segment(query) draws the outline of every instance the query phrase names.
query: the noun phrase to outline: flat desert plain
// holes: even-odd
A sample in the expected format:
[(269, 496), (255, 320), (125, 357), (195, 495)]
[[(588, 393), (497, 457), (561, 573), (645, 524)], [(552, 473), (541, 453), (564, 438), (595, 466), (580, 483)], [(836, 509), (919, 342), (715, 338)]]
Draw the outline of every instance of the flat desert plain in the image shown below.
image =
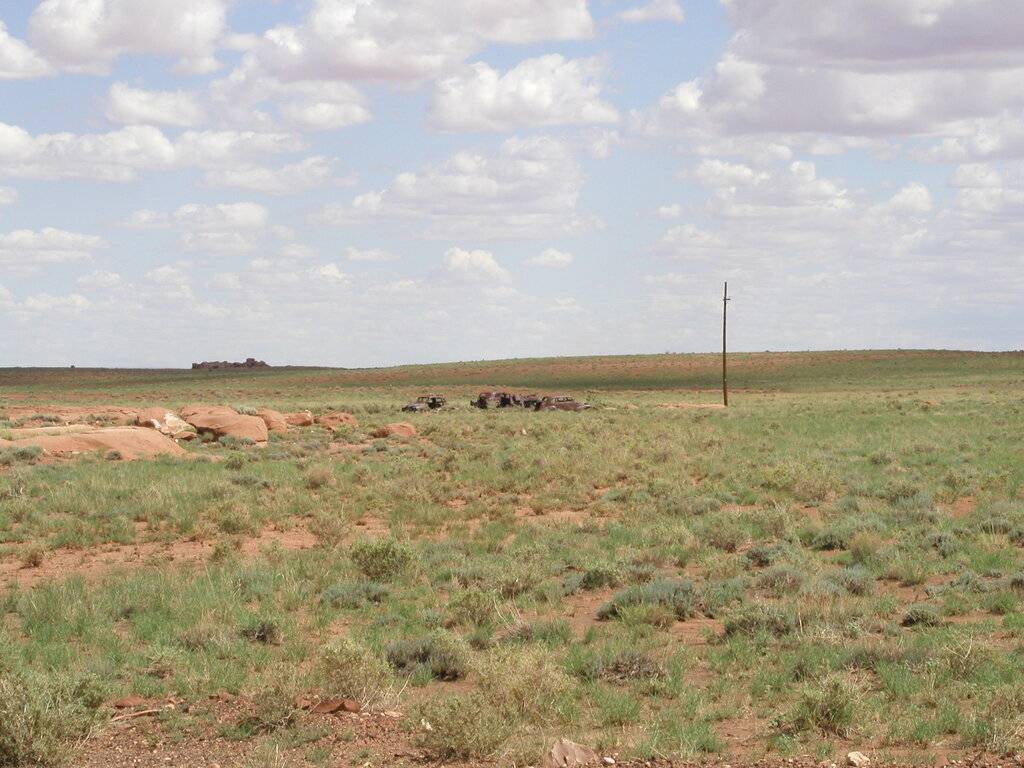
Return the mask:
[[(251, 766), (542, 765), (560, 738), (581, 746), (577, 756), (598, 764), (830, 765), (862, 752), (872, 764), (1012, 763), (1024, 745), (1024, 354), (872, 351), (735, 355), (730, 358), (731, 406), (720, 409), (718, 356), (678, 355), (505, 361), (360, 370), (274, 368), (248, 371), (0, 369), (0, 766)], [(474, 408), (469, 403), (481, 390), (570, 394), (594, 406), (582, 413)], [(449, 401), (439, 412), (400, 413), (405, 402), (435, 392)]]

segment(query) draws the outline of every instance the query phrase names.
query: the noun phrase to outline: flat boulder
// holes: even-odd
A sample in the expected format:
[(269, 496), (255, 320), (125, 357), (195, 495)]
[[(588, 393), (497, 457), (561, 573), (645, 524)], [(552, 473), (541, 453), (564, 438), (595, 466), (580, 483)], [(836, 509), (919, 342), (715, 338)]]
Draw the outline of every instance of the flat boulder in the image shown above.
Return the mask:
[(175, 439), (184, 440), (190, 440), (197, 436), (195, 429), (182, 419), (172, 412), (163, 408), (149, 408), (140, 410), (136, 418), (136, 425), (153, 429)]
[(404, 422), (399, 422), (385, 425), (374, 430), (371, 435), (375, 438), (381, 438), (396, 437), (411, 438), (418, 434), (414, 425)]
[(45, 456), (66, 457), (99, 452), (106, 454), (116, 453), (117, 459), (132, 460), (166, 455), (180, 456), (186, 453), (173, 439), (155, 430), (141, 427), (114, 427), (95, 429), (91, 431), (42, 435), (20, 438), (4, 443), (13, 446), (39, 446)]
[(288, 430), (288, 422), (283, 414), (277, 411), (266, 408), (257, 409), (256, 415), (263, 420), (269, 432), (284, 432)]
[(342, 427), (358, 427), (358, 421), (352, 414), (343, 412), (329, 412), (319, 416), (316, 420), (319, 425), (332, 430), (336, 430)]
[(289, 426), (305, 427), (312, 426), (315, 422), (312, 412), (307, 410), (283, 415), (286, 422)]
[(261, 417), (240, 414), (227, 406), (207, 406), (191, 405), (181, 409), (182, 418), (199, 432), (210, 432), (217, 438), (228, 437), (250, 440), (257, 443), (265, 443), (268, 438), (268, 427)]

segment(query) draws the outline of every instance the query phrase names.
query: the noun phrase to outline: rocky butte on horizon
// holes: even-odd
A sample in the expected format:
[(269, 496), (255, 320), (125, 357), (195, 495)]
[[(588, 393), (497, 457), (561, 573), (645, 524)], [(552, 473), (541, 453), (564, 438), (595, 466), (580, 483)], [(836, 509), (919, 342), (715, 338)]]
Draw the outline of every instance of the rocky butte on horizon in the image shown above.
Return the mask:
[(242, 362), (216, 361), (193, 362), (191, 366), (193, 370), (208, 370), (230, 368), (266, 368), (271, 367), (265, 362), (251, 357)]

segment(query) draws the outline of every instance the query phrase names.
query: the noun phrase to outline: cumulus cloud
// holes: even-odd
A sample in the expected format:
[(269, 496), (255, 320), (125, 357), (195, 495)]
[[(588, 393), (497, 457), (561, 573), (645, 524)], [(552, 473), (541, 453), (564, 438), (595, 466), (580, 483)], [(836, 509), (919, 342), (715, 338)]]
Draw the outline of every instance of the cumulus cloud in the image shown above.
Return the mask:
[(361, 249), (349, 246), (345, 251), (345, 256), (349, 261), (360, 262), (374, 262), (378, 263), (382, 262), (393, 261), (396, 257), (391, 253), (385, 250), (373, 248), (367, 249)]
[(27, 267), (47, 263), (62, 263), (89, 259), (94, 252), (105, 245), (103, 238), (49, 227), (38, 230), (22, 229), (0, 235), (0, 264), (8, 264), (20, 267)]
[(8, 33), (5, 23), (0, 19), (0, 80), (10, 80), (36, 78), (52, 74), (53, 68), (27, 44), (23, 41), (13, 37)]
[(85, 288), (104, 290), (108, 290), (120, 287), (123, 283), (121, 275), (115, 272), (104, 270), (98, 270), (82, 275), (76, 280), (77, 284)]
[(678, 219), (683, 214), (683, 207), (679, 204), (667, 204), (659, 207), (655, 212), (659, 219), (660, 218), (666, 220)]
[(669, 21), (681, 23), (685, 18), (684, 13), (677, 0), (653, 0), (645, 5), (628, 9), (620, 13), (619, 17), (624, 21), (632, 23), (654, 21)]
[(17, 126), (0, 123), (0, 175), (22, 178), (49, 179), (79, 178), (113, 182), (133, 181), (141, 171), (163, 171), (192, 167), (206, 169), (233, 167), (252, 162), (254, 158), (273, 154), (295, 152), (304, 146), (300, 139), (290, 134), (243, 131), (186, 131), (172, 141), (157, 127), (136, 125), (101, 134), (54, 133), (33, 135)]
[(507, 139), (494, 154), (460, 151), (441, 164), (398, 174), (386, 188), (357, 195), (350, 205), (327, 206), (318, 218), (329, 223), (343, 224), (364, 220), (391, 220), (407, 222), (427, 237), (450, 239), (469, 237), (492, 239), (515, 237), (536, 238), (583, 231), (596, 225), (595, 218), (579, 213), (577, 206), (582, 174), (571, 147), (565, 143), (549, 137)]
[[(265, 206), (250, 202), (218, 204), (184, 204), (172, 213), (144, 210), (137, 211), (122, 222), (122, 226), (139, 229), (174, 229), (178, 231), (180, 244), (187, 251), (226, 255), (243, 254), (255, 250), (264, 235), (276, 233), (272, 227), (268, 229), (269, 211)], [(290, 237), (291, 231), (283, 231), (278, 234)]]
[(769, 142), (774, 135), (785, 144), (819, 152), (842, 151), (853, 146), (880, 145), (897, 137), (946, 137), (948, 144), (935, 150), (968, 159), (978, 120), (1007, 122), (1007, 129), (1024, 106), (1024, 92), (1018, 86), (1024, 76), (1024, 24), (1012, 0), (980, 0), (966, 5), (938, 0), (897, 0), (893, 2), (860, 2), (856, 0), (822, 3), (811, 0), (729, 0), (726, 4), (736, 32), (719, 61), (704, 76), (679, 84), (636, 121), (647, 133), (683, 138), (695, 144), (725, 136), (743, 136)]
[(80, 294), (74, 293), (66, 295), (54, 295), (45, 293), (28, 296), (21, 304), (21, 308), (29, 312), (48, 313), (77, 313), (88, 308), (92, 305), (89, 300)]
[(116, 59), (124, 54), (150, 54), (177, 57), (176, 70), (189, 74), (209, 73), (218, 67), (215, 55), (217, 41), (226, 32), (226, 11), (229, 0), (148, 0), (144, 4), (133, 0), (44, 0), (36, 8), (29, 21), (29, 37), (35, 47), (52, 63), (67, 71), (100, 74), (107, 73)]
[[(349, 83), (313, 78), (286, 80), (263, 71), (254, 56), (248, 56), (228, 76), (214, 82), (210, 89), (211, 101), (227, 121), (242, 125), (273, 125), (276, 120), (301, 131), (327, 131), (367, 122), (371, 119), (371, 113), (361, 92)], [(270, 105), (275, 111), (274, 116), (263, 110)]]
[(553, 248), (548, 248), (540, 253), (527, 259), (526, 263), (531, 266), (550, 267), (565, 267), (571, 264), (574, 258), (572, 254)]
[(237, 188), (261, 192), (274, 195), (297, 194), (330, 183), (334, 177), (336, 161), (322, 156), (313, 156), (293, 164), (288, 164), (278, 168), (250, 165), (213, 170), (207, 173), (204, 180), (207, 186)]
[(429, 119), (436, 127), (452, 130), (505, 131), (526, 126), (544, 126), (617, 122), (618, 114), (614, 107), (599, 98), (604, 67), (598, 59), (567, 59), (557, 53), (526, 60), (502, 74), (481, 61), (437, 82)]
[(492, 280), (503, 282), (510, 279), (510, 273), (499, 265), (491, 252), (483, 250), (467, 250), (457, 247), (448, 250), (445, 254), (443, 262), (448, 273), (455, 276), (472, 280)]
[(383, 80), (399, 82), (418, 82), (438, 75), (459, 64), (489, 43), (529, 44), (549, 40), (587, 39), (594, 33), (594, 25), (585, 0), (451, 0), (442, 5), (426, 0), (316, 0), (300, 25), (279, 25), (265, 32), (249, 52), (252, 67), (285, 81), (320, 80)]
[(204, 116), (195, 94), (183, 91), (149, 91), (135, 88), (120, 82), (112, 85), (108, 92), (107, 100), (106, 115), (111, 122), (129, 125), (142, 124), (155, 124), (185, 127), (190, 127), (202, 122)]

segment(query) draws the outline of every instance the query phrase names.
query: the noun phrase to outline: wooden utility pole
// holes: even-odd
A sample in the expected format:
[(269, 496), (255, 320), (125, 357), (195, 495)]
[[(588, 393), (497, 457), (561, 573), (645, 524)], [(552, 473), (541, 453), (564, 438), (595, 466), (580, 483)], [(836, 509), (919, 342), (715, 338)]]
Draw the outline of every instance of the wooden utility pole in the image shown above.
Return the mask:
[(728, 406), (727, 364), (727, 338), (726, 334), (727, 326), (727, 304), (729, 300), (728, 293), (728, 283), (725, 281), (723, 295), (723, 312), (722, 335), (722, 382), (723, 402), (724, 406)]

